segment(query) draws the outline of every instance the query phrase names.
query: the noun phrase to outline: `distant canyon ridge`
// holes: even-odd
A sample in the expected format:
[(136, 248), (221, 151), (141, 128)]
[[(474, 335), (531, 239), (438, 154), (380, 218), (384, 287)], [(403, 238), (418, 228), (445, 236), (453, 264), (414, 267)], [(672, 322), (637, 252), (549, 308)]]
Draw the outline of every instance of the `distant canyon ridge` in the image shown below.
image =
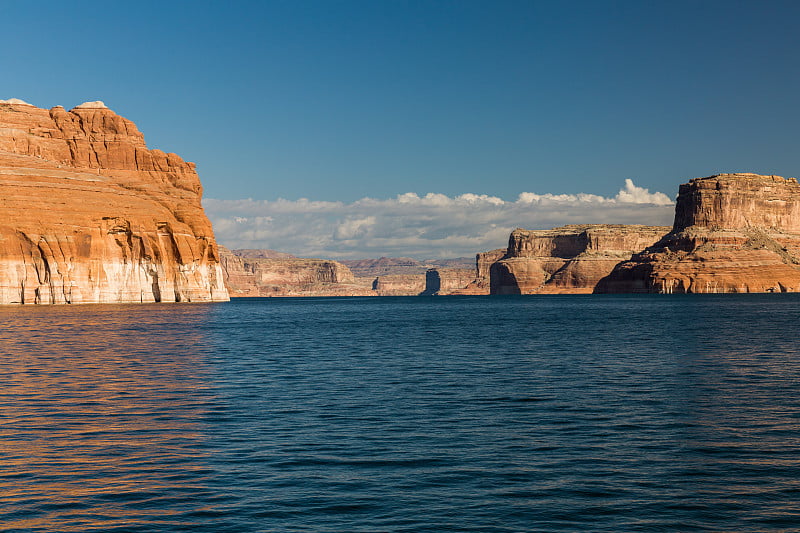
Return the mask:
[(796, 179), (737, 172), (693, 179), (679, 188), (673, 227), (601, 224), (572, 225), (546, 230), (514, 230), (506, 248), (477, 254), (473, 265), (429, 265), (425, 272), (413, 271), (425, 268), (424, 264), (405, 258), (338, 262), (306, 259), (259, 259), (253, 251), (222, 252), (224, 268), (232, 296), (427, 295), (641, 293), (709, 293), (800, 292), (800, 187)]
[(405, 258), (386, 258), (351, 261), (299, 258), (284, 253), (261, 250), (228, 250), (218, 245), (201, 204), (202, 187), (194, 165), (174, 154), (148, 148), (134, 123), (114, 113), (101, 102), (88, 102), (67, 110), (59, 106), (44, 110), (15, 99), (0, 101), (0, 304), (192, 302), (225, 301), (231, 296), (371, 296), (584, 293), (632, 293), (800, 292), (800, 186), (795, 179), (744, 173), (695, 178), (679, 187), (673, 227), (626, 225), (573, 225), (547, 230), (514, 230), (505, 248), (477, 253), (474, 260), (421, 261)]

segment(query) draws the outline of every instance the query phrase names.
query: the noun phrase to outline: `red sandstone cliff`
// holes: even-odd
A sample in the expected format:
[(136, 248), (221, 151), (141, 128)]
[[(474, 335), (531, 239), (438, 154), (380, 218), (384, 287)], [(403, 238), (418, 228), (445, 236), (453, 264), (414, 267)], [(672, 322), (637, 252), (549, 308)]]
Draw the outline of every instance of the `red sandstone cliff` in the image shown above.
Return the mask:
[(193, 163), (184, 162), (178, 155), (148, 149), (136, 125), (97, 102), (83, 104), (67, 112), (64, 108), (41, 109), (16, 100), (0, 101), (0, 303), (81, 303), (227, 300), (213, 231), (200, 203), (202, 188)]
[[(591, 293), (599, 281), (610, 273), (618, 263), (630, 258), (636, 252), (652, 244), (669, 231), (668, 227), (625, 225), (571, 225), (549, 230), (533, 231), (518, 229), (511, 234), (505, 255), (490, 265), (490, 294), (577, 293)], [(487, 260), (496, 257), (497, 251), (488, 253)]]
[(619, 265), (599, 283), (596, 292), (650, 292), (673, 293), (746, 292), (800, 292), (800, 186), (795, 178), (743, 174), (723, 174), (694, 179), (680, 187), (676, 207), (675, 222), (672, 231), (657, 243)]

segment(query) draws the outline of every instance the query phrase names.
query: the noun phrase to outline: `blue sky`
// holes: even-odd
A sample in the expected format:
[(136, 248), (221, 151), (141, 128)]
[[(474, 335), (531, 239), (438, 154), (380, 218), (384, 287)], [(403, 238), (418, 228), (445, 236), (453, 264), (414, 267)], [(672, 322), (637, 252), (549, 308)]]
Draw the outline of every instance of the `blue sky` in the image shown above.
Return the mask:
[[(20, 98), (43, 108), (99, 100), (139, 125), (150, 147), (172, 151), (197, 164), (207, 198), (230, 202), (249, 198), (269, 204), (280, 199), (354, 203), (363, 198), (392, 199), (404, 194), (489, 195), (513, 204), (521, 193), (615, 196), (629, 177), (641, 188), (673, 195), (688, 178), (724, 171), (745, 171), (792, 176), (800, 175), (800, 151), (796, 149), (800, 86), (800, 2), (613, 2), (455, 1), (69, 2), (19, 2), (2, 0), (3, 30), (0, 34), (0, 98)], [(270, 241), (240, 243), (271, 246)]]

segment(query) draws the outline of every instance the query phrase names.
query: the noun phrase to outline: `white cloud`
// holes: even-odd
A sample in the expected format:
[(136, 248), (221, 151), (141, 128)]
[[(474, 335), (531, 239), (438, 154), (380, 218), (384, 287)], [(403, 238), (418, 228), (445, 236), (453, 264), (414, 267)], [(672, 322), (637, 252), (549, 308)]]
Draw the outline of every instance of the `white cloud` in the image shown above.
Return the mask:
[(334, 231), (334, 239), (339, 240), (347, 240), (366, 236), (371, 227), (376, 224), (376, 216), (369, 216), (364, 218), (348, 218), (338, 224)]
[(615, 198), (616, 202), (629, 203), (645, 204), (668, 205), (672, 204), (671, 199), (665, 194), (658, 192), (650, 194), (648, 189), (641, 188), (636, 186), (631, 179), (625, 179), (625, 186), (619, 192)]
[(274, 201), (205, 199), (204, 206), (213, 224), (218, 242), (232, 248), (269, 248), (306, 257), (341, 258), (361, 258), (385, 256), (407, 256), (421, 258), (469, 256), (478, 252), (505, 247), (509, 234), (514, 228), (545, 229), (566, 224), (605, 223), (668, 225), (672, 223), (674, 203), (665, 194), (638, 187), (627, 178), (624, 187), (613, 197), (585, 194), (537, 194), (523, 191), (516, 201), (505, 201), (497, 197), (468, 193), (453, 197), (436, 193), (425, 194), (405, 193), (391, 199), (364, 198), (351, 203), (308, 200), (304, 198), (294, 201), (279, 199)]

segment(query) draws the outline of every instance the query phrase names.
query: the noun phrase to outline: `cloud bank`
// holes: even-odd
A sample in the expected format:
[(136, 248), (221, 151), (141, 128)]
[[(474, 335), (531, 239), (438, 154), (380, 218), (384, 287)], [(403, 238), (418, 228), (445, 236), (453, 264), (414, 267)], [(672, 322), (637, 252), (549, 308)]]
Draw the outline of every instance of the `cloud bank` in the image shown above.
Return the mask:
[(671, 225), (675, 205), (667, 195), (638, 187), (627, 178), (623, 188), (613, 197), (585, 194), (537, 194), (523, 191), (515, 201), (506, 201), (497, 197), (468, 193), (453, 197), (435, 193), (420, 196), (415, 193), (404, 193), (392, 199), (364, 198), (351, 203), (308, 200), (304, 198), (294, 201), (279, 199), (274, 201), (205, 199), (203, 203), (207, 214), (212, 221), (218, 243), (231, 248), (258, 248), (279, 250), (300, 256), (342, 259), (367, 258), (383, 256), (402, 256), (420, 259), (471, 256), (478, 252), (505, 247), (509, 234), (514, 228), (545, 229), (566, 224), (602, 223)]

